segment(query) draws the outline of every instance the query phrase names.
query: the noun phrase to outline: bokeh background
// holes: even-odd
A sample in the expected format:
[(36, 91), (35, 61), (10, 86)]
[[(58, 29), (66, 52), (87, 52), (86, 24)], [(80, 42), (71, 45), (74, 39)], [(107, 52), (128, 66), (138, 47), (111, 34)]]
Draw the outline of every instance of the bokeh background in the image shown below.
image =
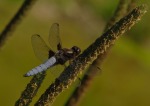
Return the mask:
[[(57, 22), (60, 24), (60, 35), (62, 40), (63, 46), (69, 48), (74, 45), (78, 46), (83, 50), (89, 46), (95, 39), (101, 35), (105, 26), (107, 22), (113, 14), (115, 10), (119, 0), (38, 0), (23, 20), (19, 24), (19, 25), (12, 35), (7, 41), (4, 46), (0, 50), (0, 106), (13, 106), (15, 102), (20, 96), (21, 92), (25, 89), (26, 85), (30, 80), (32, 78), (24, 78), (23, 75), (29, 70), (41, 63), (34, 54), (31, 44), (31, 36), (34, 34), (40, 34), (47, 43), (48, 45), (48, 40), (49, 30), (52, 23)], [(81, 103), (81, 106), (150, 106), (150, 40), (150, 22), (149, 24), (150, 16), (149, 11), (142, 19), (139, 23), (135, 25), (135, 26), (116, 42), (114, 47), (110, 51), (101, 68), (103, 72), (97, 76), (94, 80), (90, 88)], [(0, 0), (0, 31), (2, 31), (9, 21), (14, 15), (23, 2), (22, 0)], [(59, 95), (53, 105), (56, 106), (63, 106), (72, 92), (76, 86), (72, 85), (71, 87)], [(46, 89), (54, 80), (55, 76), (52, 75), (48, 70), (46, 78), (33, 101), (32, 105), (40, 96)], [(141, 1), (137, 0), (137, 5), (144, 3), (150, 6), (150, 0), (145, 0)]]

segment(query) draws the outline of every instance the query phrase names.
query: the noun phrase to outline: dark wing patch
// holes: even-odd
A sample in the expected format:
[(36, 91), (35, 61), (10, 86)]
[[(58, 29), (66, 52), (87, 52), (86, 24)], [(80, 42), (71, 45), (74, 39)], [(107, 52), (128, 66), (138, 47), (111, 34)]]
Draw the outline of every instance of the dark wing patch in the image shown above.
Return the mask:
[(49, 58), (55, 55), (55, 53), (51, 50), (49, 50)]

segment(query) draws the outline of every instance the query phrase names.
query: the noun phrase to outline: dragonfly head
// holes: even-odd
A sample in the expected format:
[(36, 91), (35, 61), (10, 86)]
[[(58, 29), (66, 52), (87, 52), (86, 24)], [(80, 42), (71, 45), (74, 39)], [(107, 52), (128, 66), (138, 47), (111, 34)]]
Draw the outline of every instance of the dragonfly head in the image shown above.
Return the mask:
[(81, 49), (79, 47), (75, 46), (74, 46), (70, 49), (72, 49), (75, 56), (79, 55), (81, 51)]

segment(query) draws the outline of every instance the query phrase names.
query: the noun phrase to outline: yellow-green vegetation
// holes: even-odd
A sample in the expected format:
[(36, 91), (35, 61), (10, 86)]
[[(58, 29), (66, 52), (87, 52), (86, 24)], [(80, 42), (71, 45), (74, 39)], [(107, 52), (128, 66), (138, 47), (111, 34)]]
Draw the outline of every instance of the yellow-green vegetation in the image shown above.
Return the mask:
[[(64, 47), (69, 47), (69, 48), (73, 45), (79, 46), (83, 50), (91, 44), (96, 38), (100, 36), (103, 31), (107, 22), (112, 15), (115, 10), (119, 0), (113, 0), (113, 2), (110, 0), (85, 0), (81, 1), (59, 0), (44, 0), (42, 1), (38, 0), (29, 12), (23, 19), (11, 37), (9, 37), (2, 48), (0, 48), (0, 79), (1, 83), (0, 90), (0, 105), (5, 106), (10, 106), (14, 105), (16, 101), (20, 96), (26, 85), (32, 78), (24, 78), (23, 76), (27, 71), (41, 63), (35, 56), (32, 49), (31, 44), (31, 36), (36, 33), (40, 35), (47, 41), (50, 27), (52, 23), (57, 22), (60, 24), (60, 34), (62, 41)], [(139, 23), (122, 37), (115, 45), (109, 53), (102, 66), (102, 73), (96, 77), (85, 97), (81, 102), (81, 106), (149, 106), (150, 91), (150, 87), (149, 83), (150, 79), (150, 49), (150, 35), (149, 37), (150, 31), (149, 30), (150, 26), (149, 22), (150, 14), (146, 14)], [(22, 3), (21, 1), (17, 0), (3, 0), (0, 4), (0, 23), (0, 27), (1, 31), (2, 31), (11, 18), (12, 18)], [(53, 76), (49, 70), (45, 79), (39, 91), (33, 100), (32, 106), (34, 103), (54, 80), (55, 76)], [(75, 87), (71, 85), (71, 87), (60, 95), (56, 100), (53, 105), (56, 106), (61, 106), (65, 103)], [(150, 1), (148, 0), (137, 2), (137, 5), (144, 3), (149, 5)]]

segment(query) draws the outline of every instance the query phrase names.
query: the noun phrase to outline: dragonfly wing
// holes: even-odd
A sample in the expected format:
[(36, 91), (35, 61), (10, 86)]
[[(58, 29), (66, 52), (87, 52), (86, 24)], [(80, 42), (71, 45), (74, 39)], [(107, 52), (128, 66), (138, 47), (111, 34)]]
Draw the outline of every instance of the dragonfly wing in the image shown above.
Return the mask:
[(56, 51), (61, 49), (62, 47), (61, 38), (60, 40), (59, 31), (59, 24), (57, 23), (53, 23), (50, 29), (49, 36), (49, 40), (50, 46), (52, 49), (53, 50), (56, 52)]
[(41, 36), (36, 34), (32, 36), (31, 39), (33, 49), (35, 54), (40, 60), (44, 62), (45, 61), (49, 58), (54, 55), (54, 52), (51, 50), (50, 49), (46, 44), (42, 38), (40, 37)]
[(53, 68), (49, 70), (52, 72), (50, 72), (55, 78), (59, 77), (59, 75), (63, 72), (65, 67), (62, 65), (58, 65), (60, 64), (56, 65), (58, 66), (52, 67)]

